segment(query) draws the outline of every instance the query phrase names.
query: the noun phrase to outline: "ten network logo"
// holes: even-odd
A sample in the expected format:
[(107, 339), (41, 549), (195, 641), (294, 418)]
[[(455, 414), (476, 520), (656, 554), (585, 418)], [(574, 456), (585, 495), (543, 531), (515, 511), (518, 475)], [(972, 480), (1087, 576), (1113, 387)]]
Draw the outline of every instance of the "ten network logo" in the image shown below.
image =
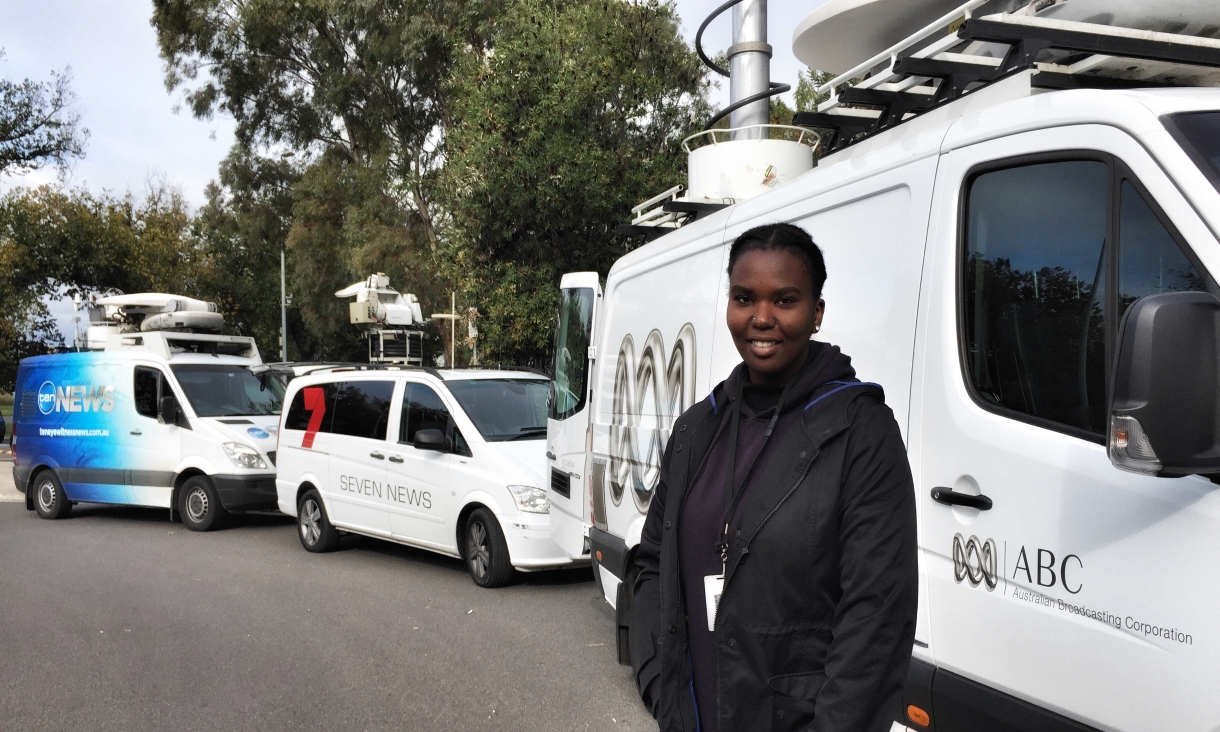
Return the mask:
[(111, 412), (115, 406), (115, 386), (66, 385), (57, 387), (51, 381), (46, 381), (40, 386), (37, 399), (39, 409), (44, 416), (55, 412)]

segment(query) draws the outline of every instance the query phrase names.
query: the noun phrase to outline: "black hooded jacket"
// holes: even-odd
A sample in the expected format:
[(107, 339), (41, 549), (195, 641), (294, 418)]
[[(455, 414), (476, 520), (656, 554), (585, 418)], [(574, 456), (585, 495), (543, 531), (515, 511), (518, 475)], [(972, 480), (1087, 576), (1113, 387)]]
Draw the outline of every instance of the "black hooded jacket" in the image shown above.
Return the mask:
[[(640, 691), (663, 730), (697, 730), (698, 709), (716, 712), (702, 727), (726, 732), (740, 730), (815, 730), (819, 732), (882, 732), (898, 717), (899, 698), (913, 642), (917, 600), (916, 529), (913, 483), (899, 429), (879, 387), (858, 382), (847, 358), (836, 347), (811, 341), (810, 358), (789, 389), (776, 427), (749, 479), (729, 532), (725, 581), (713, 633), (706, 632), (702, 593), (690, 598), (689, 573), (703, 575), (707, 567), (683, 568), (683, 557), (691, 563), (691, 542), (680, 539), (687, 497), (716, 501), (723, 517), (726, 421), (747, 380), (744, 364), (675, 422), (637, 554), (640, 572), (635, 587), (632, 655)], [(748, 438), (750, 419), (769, 422), (770, 410), (751, 409), (748, 388), (740, 432)], [(751, 442), (739, 438), (737, 475), (742, 476), (742, 448)], [(697, 703), (694, 664), (701, 691)]]

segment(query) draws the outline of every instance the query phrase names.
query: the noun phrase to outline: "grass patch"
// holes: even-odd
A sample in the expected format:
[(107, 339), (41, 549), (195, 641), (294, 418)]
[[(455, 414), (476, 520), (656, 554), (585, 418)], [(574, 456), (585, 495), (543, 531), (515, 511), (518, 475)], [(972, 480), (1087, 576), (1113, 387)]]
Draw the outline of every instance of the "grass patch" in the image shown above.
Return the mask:
[(6, 417), (11, 417), (13, 412), (14, 395), (0, 393), (0, 413)]

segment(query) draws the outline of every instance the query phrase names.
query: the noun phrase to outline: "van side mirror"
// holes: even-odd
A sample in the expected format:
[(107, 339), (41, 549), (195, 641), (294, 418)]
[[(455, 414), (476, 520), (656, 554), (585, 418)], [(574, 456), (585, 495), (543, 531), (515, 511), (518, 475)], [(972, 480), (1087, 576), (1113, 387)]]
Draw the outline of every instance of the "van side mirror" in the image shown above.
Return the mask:
[(173, 396), (160, 398), (158, 406), (158, 417), (161, 422), (165, 424), (178, 424), (180, 415), (180, 410), (177, 401)]
[(414, 436), (414, 446), (416, 449), (441, 451), (446, 451), (446, 440), (443, 433), (438, 429), (419, 429)]
[(1159, 476), (1179, 476), (1220, 472), (1220, 300), (1206, 292), (1179, 292), (1153, 295), (1139, 299), (1129, 308), (1120, 326), (1111, 394), (1108, 452), (1111, 460), (1118, 468)]

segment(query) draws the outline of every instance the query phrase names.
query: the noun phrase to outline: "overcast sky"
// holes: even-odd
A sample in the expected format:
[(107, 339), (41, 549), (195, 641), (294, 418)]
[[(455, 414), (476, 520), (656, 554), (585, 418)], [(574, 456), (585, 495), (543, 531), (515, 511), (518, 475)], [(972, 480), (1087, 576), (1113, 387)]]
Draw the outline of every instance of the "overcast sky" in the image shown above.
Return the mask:
[[(232, 119), (197, 120), (186, 111), (173, 112), (182, 93), (170, 94), (164, 87), (163, 63), (158, 55), (154, 32), (150, 25), (151, 4), (134, 0), (102, 3), (95, 0), (0, 0), (0, 46), (6, 53), (0, 64), (0, 76), (12, 80), (49, 80), (51, 71), (71, 67), (77, 109), (90, 133), (84, 158), (74, 163), (65, 180), (96, 192), (143, 194), (151, 177), (161, 177), (180, 188), (193, 207), (203, 203), (205, 185), (216, 176), (217, 164), (227, 153), (233, 141)], [(775, 50), (771, 79), (794, 85), (800, 64), (791, 54), (791, 34), (797, 23), (825, 0), (772, 0), (769, 7), (769, 39)], [(675, 0), (686, 38), (691, 42), (702, 19), (724, 0)], [(705, 46), (710, 56), (730, 45), (731, 21), (729, 10), (714, 22), (707, 33)], [(35, 185), (56, 180), (58, 172), (43, 169), (20, 178), (0, 178), (0, 190), (19, 184)], [(727, 103), (728, 83), (722, 83), (712, 100), (719, 107)]]

